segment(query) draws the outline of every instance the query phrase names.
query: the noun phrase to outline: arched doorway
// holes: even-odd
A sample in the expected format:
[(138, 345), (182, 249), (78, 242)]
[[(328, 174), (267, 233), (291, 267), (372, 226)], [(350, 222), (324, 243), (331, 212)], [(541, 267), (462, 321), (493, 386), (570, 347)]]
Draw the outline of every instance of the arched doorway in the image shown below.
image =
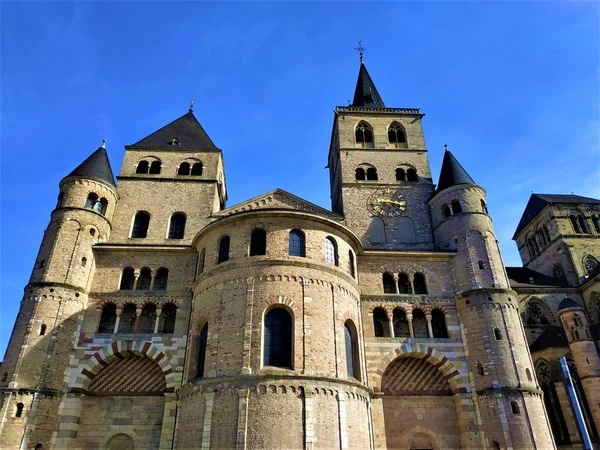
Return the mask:
[(382, 402), (387, 449), (437, 450), (437, 436), (448, 448), (461, 448), (460, 432), (453, 392), (444, 374), (437, 368), (425, 360), (414, 356), (400, 356), (392, 361), (384, 371), (381, 382)]
[(109, 439), (104, 447), (105, 450), (134, 450), (135, 448), (134, 440), (130, 436), (126, 434), (121, 433), (113, 436)]

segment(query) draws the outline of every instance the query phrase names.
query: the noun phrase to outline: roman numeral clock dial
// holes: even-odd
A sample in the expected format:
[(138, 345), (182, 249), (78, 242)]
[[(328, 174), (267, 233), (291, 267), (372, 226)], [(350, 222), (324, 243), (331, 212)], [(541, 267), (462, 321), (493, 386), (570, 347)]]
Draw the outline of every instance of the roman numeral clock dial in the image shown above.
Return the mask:
[(372, 194), (369, 198), (367, 206), (369, 210), (373, 215), (385, 217), (396, 217), (402, 214), (406, 208), (406, 202), (404, 198), (398, 190), (390, 189), (381, 189)]

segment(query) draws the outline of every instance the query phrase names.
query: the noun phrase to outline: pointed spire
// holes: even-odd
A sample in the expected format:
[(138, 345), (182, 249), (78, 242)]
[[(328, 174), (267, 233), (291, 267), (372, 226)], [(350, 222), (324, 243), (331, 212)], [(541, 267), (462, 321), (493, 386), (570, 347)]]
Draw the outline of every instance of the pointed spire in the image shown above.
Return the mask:
[(105, 182), (116, 188), (113, 174), (108, 157), (105, 146), (106, 141), (104, 139), (102, 146), (95, 151), (69, 174), (67, 177), (79, 177), (95, 179)]
[(361, 60), (358, 78), (353, 101), (351, 106), (381, 108), (385, 108), (385, 105), (375, 86), (373, 81), (370, 76), (363, 61), (361, 51)]
[(438, 184), (436, 190), (436, 194), (450, 187), (458, 185), (467, 184), (475, 185), (475, 182), (449, 150), (447, 144), (444, 144), (445, 152)]
[(187, 113), (132, 145), (130, 147), (135, 147), (160, 148), (164, 149), (173, 147), (174, 148), (196, 149), (200, 150), (205, 149), (217, 149), (217, 148), (194, 115), (192, 109), (193, 103)]

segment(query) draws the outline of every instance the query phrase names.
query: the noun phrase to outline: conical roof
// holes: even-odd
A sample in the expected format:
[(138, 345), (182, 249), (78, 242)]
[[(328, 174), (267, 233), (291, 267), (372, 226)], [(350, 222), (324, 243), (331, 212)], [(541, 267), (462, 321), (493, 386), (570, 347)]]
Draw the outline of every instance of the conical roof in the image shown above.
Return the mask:
[(475, 185), (475, 182), (449, 150), (446, 150), (444, 156), (438, 184), (436, 190), (436, 194), (448, 188), (453, 186), (466, 184)]
[(566, 309), (573, 308), (579, 308), (583, 309), (581, 305), (580, 305), (572, 299), (568, 297), (565, 297), (561, 302), (559, 305), (558, 310), (559, 311)]
[(70, 173), (67, 177), (79, 177), (97, 179), (106, 182), (115, 187), (115, 183), (113, 174), (105, 147), (101, 146), (96, 150), (86, 159)]
[(217, 149), (217, 148), (194, 115), (190, 109), (186, 114), (182, 116), (151, 134), (132, 145), (132, 147), (168, 148), (173, 147), (177, 148), (196, 149)]
[(358, 78), (353, 101), (351, 106), (385, 108), (385, 105), (374, 84), (366, 68), (365, 64), (361, 61)]

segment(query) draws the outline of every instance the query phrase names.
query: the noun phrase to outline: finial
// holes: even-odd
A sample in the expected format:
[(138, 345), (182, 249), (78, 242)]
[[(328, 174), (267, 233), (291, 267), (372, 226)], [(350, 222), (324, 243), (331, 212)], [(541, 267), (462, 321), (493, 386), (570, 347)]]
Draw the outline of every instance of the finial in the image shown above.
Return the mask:
[(363, 63), (363, 57), (364, 51), (367, 49), (362, 46), (362, 41), (359, 41), (358, 45), (359, 46), (354, 49), (357, 50), (359, 52), (360, 62)]
[(106, 147), (106, 140), (104, 139), (103, 138), (102, 145), (101, 147), (105, 149)]
[(445, 151), (448, 151), (448, 144), (444, 144)]
[(193, 112), (193, 108), (196, 101), (197, 100), (190, 100), (189, 111), (189, 112)]

